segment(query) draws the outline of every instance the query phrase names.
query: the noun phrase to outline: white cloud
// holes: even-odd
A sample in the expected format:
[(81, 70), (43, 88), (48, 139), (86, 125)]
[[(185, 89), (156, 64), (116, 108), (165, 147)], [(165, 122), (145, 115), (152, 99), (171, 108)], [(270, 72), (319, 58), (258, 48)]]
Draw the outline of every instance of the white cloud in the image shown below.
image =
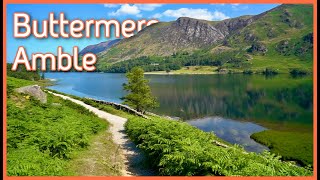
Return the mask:
[(239, 3), (234, 3), (230, 5), (234, 6), (239, 6), (241, 4)]
[(140, 10), (147, 11), (152, 11), (157, 8), (162, 6), (162, 4), (135, 4)]
[(232, 4), (231, 6), (232, 10), (237, 11), (241, 10), (245, 10), (249, 8), (247, 5), (236, 4)]
[(214, 13), (213, 11), (214, 20), (222, 20), (230, 18), (230, 17), (227, 16), (223, 13), (219, 11), (215, 11)]
[(161, 13), (157, 13), (152, 16), (150, 17), (153, 18), (158, 19), (162, 17), (163, 15)]
[(109, 8), (114, 8), (120, 6), (120, 4), (104, 4), (104, 7)]
[(142, 17), (141, 11), (152, 11), (157, 8), (162, 6), (162, 4), (131, 4), (133, 5), (127, 4), (104, 4), (104, 7), (111, 8), (119, 7), (120, 5), (120, 8), (108, 14), (112, 16), (130, 15), (135, 15), (138, 17)]
[(114, 16), (129, 15), (135, 15), (139, 17), (140, 16), (141, 18), (140, 12), (141, 12), (139, 8), (135, 5), (134, 5), (125, 4), (121, 5), (119, 9), (116, 11), (110, 13), (108, 14)]
[(208, 20), (222, 20), (230, 18), (223, 13), (218, 11), (211, 12), (207, 10), (209, 9), (201, 9), (183, 8), (179, 8), (181, 9), (173, 10), (167, 10), (161, 14), (155, 14), (154, 16), (158, 17), (158, 18), (163, 16), (176, 18), (183, 17), (187, 17), (199, 19)]

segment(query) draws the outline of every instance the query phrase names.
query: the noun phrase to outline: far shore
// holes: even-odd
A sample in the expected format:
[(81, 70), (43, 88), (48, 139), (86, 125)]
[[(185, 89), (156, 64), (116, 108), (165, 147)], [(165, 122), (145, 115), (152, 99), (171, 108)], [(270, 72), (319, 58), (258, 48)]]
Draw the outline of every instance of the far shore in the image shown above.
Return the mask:
[(188, 75), (188, 74), (192, 75), (211, 74), (220, 74), (222, 73), (214, 72), (172, 72), (158, 71), (154, 71), (152, 72), (146, 72), (143, 74), (158, 75)]

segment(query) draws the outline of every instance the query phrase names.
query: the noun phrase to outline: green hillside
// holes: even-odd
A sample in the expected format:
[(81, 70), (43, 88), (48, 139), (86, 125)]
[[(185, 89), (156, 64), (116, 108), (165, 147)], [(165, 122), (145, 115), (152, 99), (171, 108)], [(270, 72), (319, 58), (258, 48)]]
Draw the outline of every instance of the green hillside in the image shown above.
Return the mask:
[[(290, 71), (308, 73), (312, 73), (313, 43), (313, 9), (312, 5), (282, 5), (258, 15), (254, 16), (243, 16), (222, 21), (206, 21), (183, 17), (173, 22), (163, 22), (147, 27), (131, 38), (121, 40), (119, 43), (109, 49), (98, 54), (98, 58), (97, 67), (98, 71), (111, 72), (126, 72), (135, 66), (142, 66), (146, 72), (155, 71), (172, 71), (180, 69), (185, 66), (215, 66), (216, 73), (227, 72), (231, 73), (247, 71), (255, 73), (262, 73), (267, 68), (279, 73), (289, 73)], [(201, 26), (201, 31), (196, 30)]]

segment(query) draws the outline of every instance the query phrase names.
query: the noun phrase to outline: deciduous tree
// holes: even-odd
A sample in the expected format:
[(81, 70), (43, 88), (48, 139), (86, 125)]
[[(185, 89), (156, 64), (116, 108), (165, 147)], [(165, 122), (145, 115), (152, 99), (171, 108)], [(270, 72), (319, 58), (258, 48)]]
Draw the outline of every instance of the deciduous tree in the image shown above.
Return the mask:
[(123, 84), (124, 90), (128, 91), (129, 93), (125, 96), (122, 98), (124, 104), (126, 104), (140, 112), (145, 113), (146, 109), (154, 108), (158, 106), (158, 103), (155, 97), (151, 95), (151, 90), (148, 84), (149, 81), (144, 77), (144, 71), (141, 67), (136, 67), (126, 74), (127, 80), (128, 78), (128, 83)]

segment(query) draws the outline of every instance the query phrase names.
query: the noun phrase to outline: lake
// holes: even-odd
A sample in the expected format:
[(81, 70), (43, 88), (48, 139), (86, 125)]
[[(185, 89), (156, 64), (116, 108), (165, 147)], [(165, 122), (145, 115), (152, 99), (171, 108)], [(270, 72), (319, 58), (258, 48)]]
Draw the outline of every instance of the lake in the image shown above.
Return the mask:
[[(161, 106), (152, 112), (162, 115), (179, 118), (200, 129), (209, 132), (213, 131), (220, 138), (230, 143), (242, 145), (247, 151), (260, 152), (269, 149), (249, 138), (251, 134), (268, 129), (273, 129), (282, 131), (293, 130), (297, 132), (308, 132), (312, 133), (312, 126), (313, 122), (312, 115), (313, 106), (312, 101), (312, 79), (310, 76), (293, 78), (289, 75), (266, 76), (260, 75), (226, 74), (214, 75), (145, 75), (149, 80), (153, 95), (157, 97)], [(122, 91), (122, 84), (126, 82), (126, 78), (124, 74), (69, 72), (67, 73), (45, 73), (46, 78), (57, 80), (57, 84), (49, 88), (51, 89), (82, 97), (89, 97), (114, 102), (121, 103), (120, 98), (124, 96), (126, 92)]]

